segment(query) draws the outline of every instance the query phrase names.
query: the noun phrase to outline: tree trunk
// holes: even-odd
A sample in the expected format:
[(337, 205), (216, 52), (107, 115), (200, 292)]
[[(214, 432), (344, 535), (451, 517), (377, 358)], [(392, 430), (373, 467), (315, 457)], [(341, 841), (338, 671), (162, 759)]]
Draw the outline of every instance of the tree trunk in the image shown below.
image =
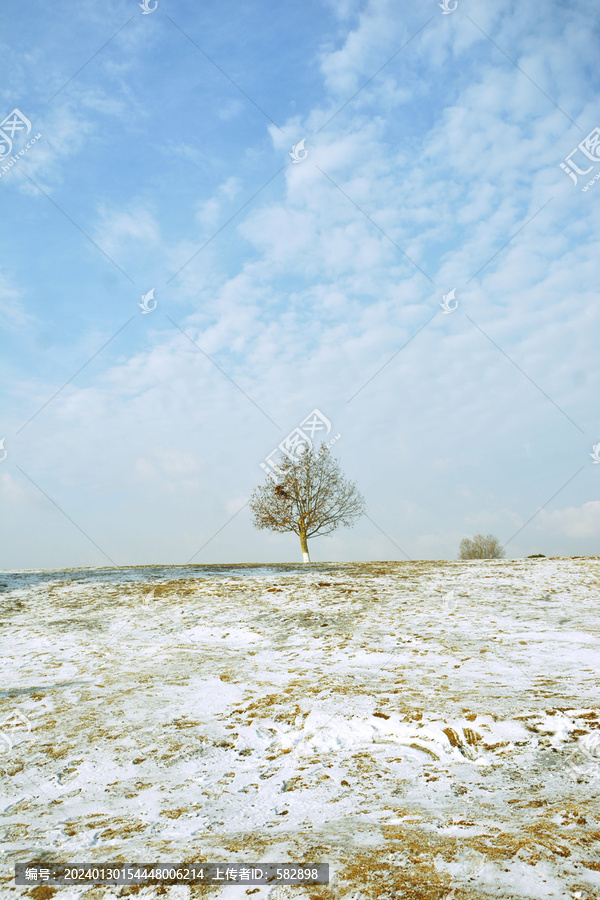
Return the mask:
[(303, 563), (310, 563), (310, 558), (309, 554), (308, 549), (306, 534), (301, 531), (300, 536), (301, 547), (303, 554)]

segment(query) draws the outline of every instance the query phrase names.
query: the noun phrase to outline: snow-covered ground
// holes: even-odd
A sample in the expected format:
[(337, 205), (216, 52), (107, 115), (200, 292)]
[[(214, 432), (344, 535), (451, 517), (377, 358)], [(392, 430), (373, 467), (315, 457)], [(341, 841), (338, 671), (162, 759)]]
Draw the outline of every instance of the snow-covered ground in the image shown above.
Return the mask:
[(189, 898), (207, 894), (201, 887), (120, 887), (15, 888), (12, 865), (34, 859), (62, 862), (249, 862), (330, 863), (331, 884), (306, 887), (210, 887), (213, 897), (401, 898), (600, 898), (600, 558), (491, 561), (97, 569), (2, 573), (0, 728), (1, 810), (0, 895), (74, 900), (123, 896)]

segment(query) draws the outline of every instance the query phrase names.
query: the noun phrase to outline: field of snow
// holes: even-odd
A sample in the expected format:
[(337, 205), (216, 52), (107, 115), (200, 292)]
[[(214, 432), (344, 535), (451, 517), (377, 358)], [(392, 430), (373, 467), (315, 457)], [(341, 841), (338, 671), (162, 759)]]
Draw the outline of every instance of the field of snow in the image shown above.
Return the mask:
[[(352, 899), (600, 898), (600, 558), (489, 561), (99, 569), (2, 573), (0, 723), (1, 817), (0, 896), (77, 900), (122, 897), (309, 898)], [(330, 884), (305, 886), (15, 887), (13, 865), (35, 859), (50, 862), (131, 862), (329, 863)]]

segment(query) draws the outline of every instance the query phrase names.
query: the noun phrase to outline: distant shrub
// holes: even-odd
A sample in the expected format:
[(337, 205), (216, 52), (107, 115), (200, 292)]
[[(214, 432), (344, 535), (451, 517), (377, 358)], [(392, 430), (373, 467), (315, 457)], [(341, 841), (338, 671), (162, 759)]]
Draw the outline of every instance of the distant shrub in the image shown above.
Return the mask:
[(459, 547), (459, 558), (464, 560), (471, 559), (499, 559), (504, 557), (504, 551), (498, 539), (494, 536), (490, 534), (485, 536), (477, 533), (472, 540), (467, 538), (462, 540)]
[(527, 557), (528, 559), (537, 558), (545, 558), (545, 555), (540, 553), (536, 554), (534, 554)]

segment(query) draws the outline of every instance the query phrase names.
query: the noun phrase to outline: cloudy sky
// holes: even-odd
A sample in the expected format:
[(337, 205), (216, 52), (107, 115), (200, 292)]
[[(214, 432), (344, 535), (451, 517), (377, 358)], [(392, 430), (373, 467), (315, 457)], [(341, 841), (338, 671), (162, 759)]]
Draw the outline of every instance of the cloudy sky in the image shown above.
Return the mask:
[(600, 470), (592, 455), (600, 439), (599, 282), (600, 127), (599, 6), (592, 0), (534, 3), (446, 0), (448, 12), (435, 0), (311, 0), (301, 3), (147, 0), (148, 13), (134, 0), (29, 5), (3, 3), (0, 190), (3, 211), (0, 276), (4, 353), (1, 428), (2, 566), (6, 568), (183, 563), (298, 561), (298, 537), (255, 531), (245, 502), (265, 474), (259, 464), (316, 408), (331, 424), (332, 451), (366, 499), (368, 515), (353, 528), (311, 542), (313, 560), (456, 558), (459, 540), (479, 532), (497, 534), (508, 556), (599, 554)]

